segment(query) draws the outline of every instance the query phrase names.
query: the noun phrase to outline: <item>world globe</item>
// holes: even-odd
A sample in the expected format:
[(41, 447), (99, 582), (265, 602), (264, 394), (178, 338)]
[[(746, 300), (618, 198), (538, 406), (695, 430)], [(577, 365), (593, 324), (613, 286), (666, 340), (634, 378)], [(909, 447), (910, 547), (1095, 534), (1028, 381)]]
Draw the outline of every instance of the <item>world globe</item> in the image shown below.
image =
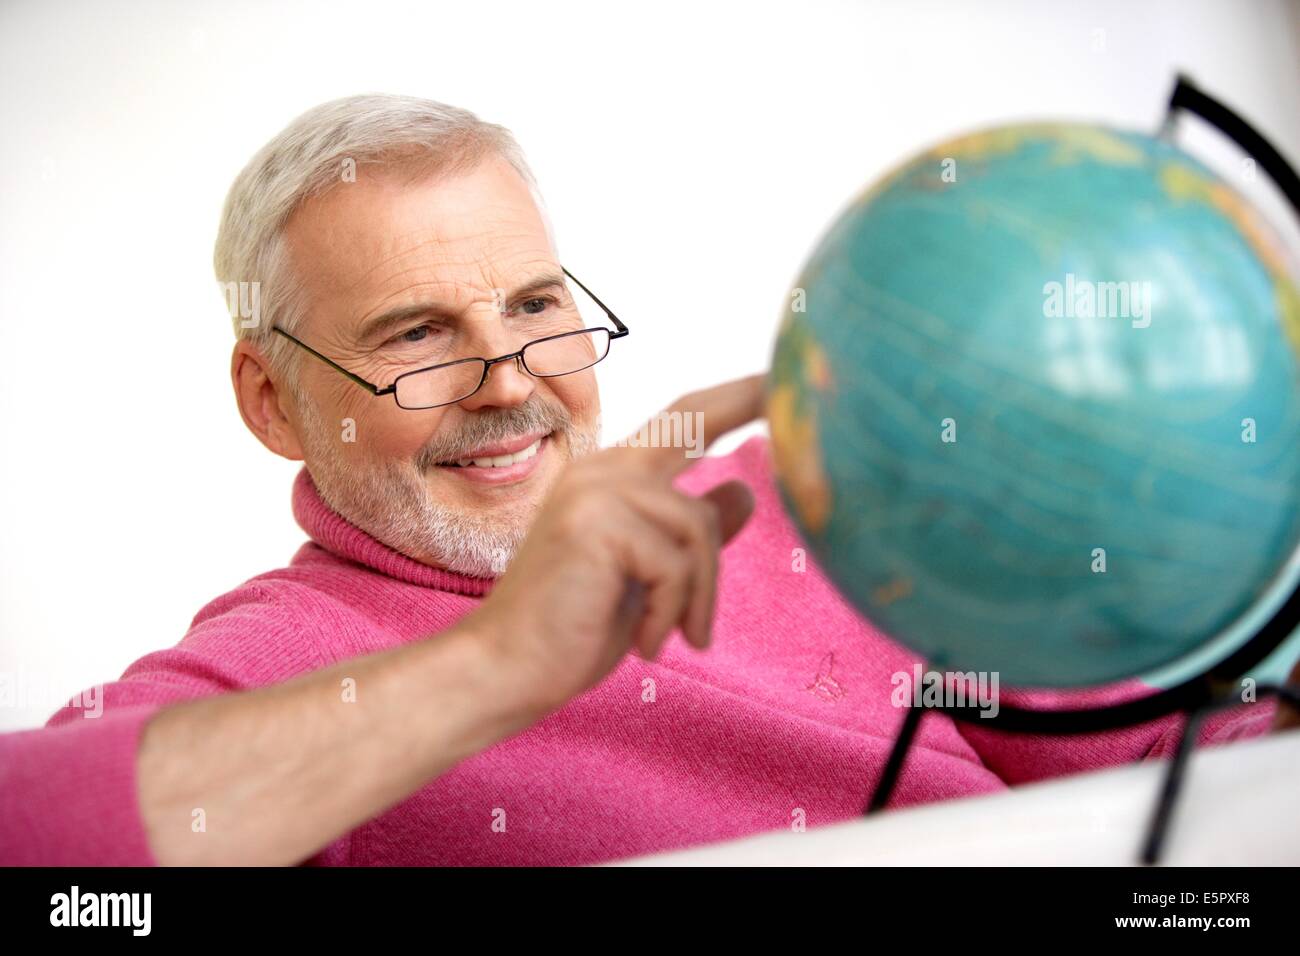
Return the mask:
[(783, 502), (821, 568), (868, 620), (936, 666), (998, 672), (1004, 682), (1023, 686), (1084, 687), (1146, 674), (1229, 638), (1255, 608), (1281, 599), (1300, 576), (1300, 303), (1295, 267), (1274, 231), (1234, 188), (1180, 148), (1147, 135), (1080, 123), (1007, 126), (960, 137), (915, 157), (854, 200), (823, 237), (796, 282), (780, 330), (765, 392), (774, 467)]

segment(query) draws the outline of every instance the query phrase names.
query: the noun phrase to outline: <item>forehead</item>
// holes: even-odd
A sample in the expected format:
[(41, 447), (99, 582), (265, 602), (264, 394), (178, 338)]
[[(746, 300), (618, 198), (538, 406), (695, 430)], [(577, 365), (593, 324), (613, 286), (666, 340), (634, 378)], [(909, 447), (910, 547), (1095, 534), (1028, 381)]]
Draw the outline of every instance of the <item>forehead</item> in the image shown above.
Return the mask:
[(470, 171), (409, 182), (402, 171), (362, 165), (357, 170), (356, 182), (344, 182), (300, 205), (286, 225), (285, 235), (294, 272), (303, 284), (311, 307), (308, 323), (357, 324), (381, 309), (432, 298), (459, 309), (499, 288), (511, 288), (545, 272), (559, 271), (544, 219), (525, 180), (505, 160), (490, 156)]

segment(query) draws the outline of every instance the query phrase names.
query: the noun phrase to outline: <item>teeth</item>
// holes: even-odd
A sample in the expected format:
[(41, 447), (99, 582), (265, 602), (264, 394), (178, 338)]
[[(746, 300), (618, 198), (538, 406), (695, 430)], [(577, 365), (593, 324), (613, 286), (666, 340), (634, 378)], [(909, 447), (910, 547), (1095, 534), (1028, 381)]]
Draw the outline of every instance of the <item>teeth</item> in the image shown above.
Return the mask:
[(462, 467), (473, 465), (479, 467), (503, 467), (530, 459), (539, 452), (541, 437), (527, 447), (515, 453), (511, 454), (488, 457), (456, 460), (456, 464)]

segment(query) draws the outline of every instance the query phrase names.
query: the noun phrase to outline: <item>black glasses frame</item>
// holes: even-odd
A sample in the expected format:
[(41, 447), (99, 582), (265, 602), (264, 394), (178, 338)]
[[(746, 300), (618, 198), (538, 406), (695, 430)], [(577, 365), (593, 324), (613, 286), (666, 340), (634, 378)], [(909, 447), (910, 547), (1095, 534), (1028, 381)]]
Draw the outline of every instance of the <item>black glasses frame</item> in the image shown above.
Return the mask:
[[(598, 327), (581, 329), (536, 339), (524, 344), (518, 351), (489, 359), (478, 357), (461, 359), (409, 371), (401, 374), (389, 386), (381, 387), (355, 374), (276, 325), (272, 327), (273, 331), (288, 339), (376, 396), (392, 394), (398, 407), (407, 410), (424, 410), (457, 403), (475, 394), (486, 382), (492, 365), (514, 360), (530, 375), (537, 377), (557, 377), (582, 371), (599, 363), (609, 352), (589, 365), (563, 373), (537, 374), (528, 369), (524, 356), (524, 351), (534, 344), (599, 331), (609, 332), (609, 341), (629, 335), (629, 329), (593, 292), (561, 265), (562, 271), (580, 287), (604, 312), (615, 327), (614, 331)], [(467, 394), (451, 401), (414, 408), (401, 405), (396, 398), (397, 383), (407, 377), (470, 362), (481, 362), (483, 368), (479, 383)]]

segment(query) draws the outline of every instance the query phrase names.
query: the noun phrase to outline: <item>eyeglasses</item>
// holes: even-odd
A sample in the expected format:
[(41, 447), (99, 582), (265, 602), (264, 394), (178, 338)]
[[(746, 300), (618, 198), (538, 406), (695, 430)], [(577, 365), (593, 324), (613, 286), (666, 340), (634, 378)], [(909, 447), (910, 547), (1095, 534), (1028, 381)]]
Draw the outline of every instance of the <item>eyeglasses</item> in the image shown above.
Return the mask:
[(457, 403), (471, 396), (483, 386), (493, 365), (513, 360), (521, 370), (535, 377), (556, 377), (581, 371), (598, 363), (607, 356), (611, 340), (626, 336), (629, 330), (602, 301), (561, 265), (562, 271), (580, 287), (604, 312), (616, 329), (586, 328), (544, 337), (528, 342), (518, 351), (490, 359), (467, 358), (405, 372), (398, 376), (391, 385), (382, 388), (356, 375), (277, 326), (272, 329), (318, 358), (376, 396), (392, 394), (399, 407), (410, 410), (421, 410)]

